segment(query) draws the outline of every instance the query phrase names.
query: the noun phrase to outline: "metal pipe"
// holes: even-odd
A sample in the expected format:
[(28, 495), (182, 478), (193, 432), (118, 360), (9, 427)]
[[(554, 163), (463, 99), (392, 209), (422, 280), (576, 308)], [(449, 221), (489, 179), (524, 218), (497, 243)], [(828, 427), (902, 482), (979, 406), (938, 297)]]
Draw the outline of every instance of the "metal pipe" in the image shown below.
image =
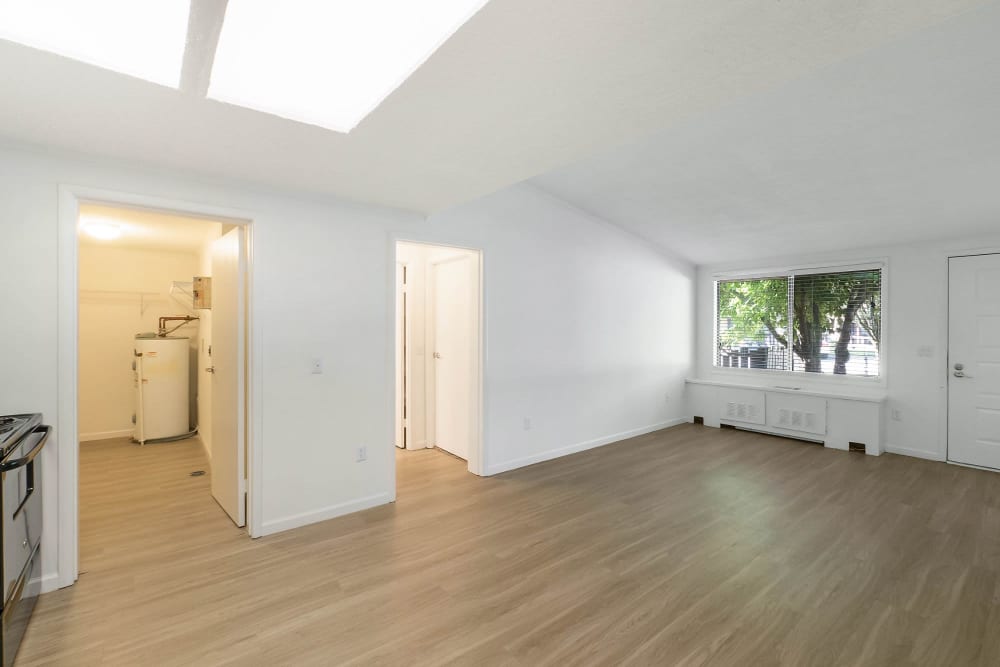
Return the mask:
[(158, 319), (158, 337), (165, 337), (168, 333), (166, 329), (166, 322), (171, 321), (182, 321), (183, 323), (170, 331), (172, 331), (189, 322), (198, 320), (200, 317), (190, 316), (165, 316)]

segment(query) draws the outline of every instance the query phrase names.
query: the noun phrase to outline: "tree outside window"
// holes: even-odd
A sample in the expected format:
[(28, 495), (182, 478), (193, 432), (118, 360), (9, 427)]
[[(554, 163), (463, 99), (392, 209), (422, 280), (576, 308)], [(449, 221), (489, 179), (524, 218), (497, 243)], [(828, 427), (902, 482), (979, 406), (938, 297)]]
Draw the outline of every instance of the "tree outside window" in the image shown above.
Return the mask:
[(804, 273), (787, 276), (721, 281), (717, 282), (717, 366), (755, 368), (841, 375), (878, 376), (880, 371), (881, 321), (881, 268), (868, 270), (831, 273)]

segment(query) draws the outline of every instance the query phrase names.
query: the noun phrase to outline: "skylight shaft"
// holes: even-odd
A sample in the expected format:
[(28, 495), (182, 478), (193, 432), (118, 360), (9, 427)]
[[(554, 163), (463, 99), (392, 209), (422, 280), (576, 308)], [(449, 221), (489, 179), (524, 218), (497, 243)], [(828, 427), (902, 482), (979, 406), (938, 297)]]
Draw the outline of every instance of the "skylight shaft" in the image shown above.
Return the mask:
[(229, 0), (207, 94), (210, 98), (345, 133), (353, 129), (485, 4), (487, 0), (436, 0), (432, 2), (415, 2), (411, 0)]
[(0, 38), (70, 58), (166, 86), (178, 87), (187, 35), (190, 0), (158, 0), (154, 2), (134, 0), (0, 0)]

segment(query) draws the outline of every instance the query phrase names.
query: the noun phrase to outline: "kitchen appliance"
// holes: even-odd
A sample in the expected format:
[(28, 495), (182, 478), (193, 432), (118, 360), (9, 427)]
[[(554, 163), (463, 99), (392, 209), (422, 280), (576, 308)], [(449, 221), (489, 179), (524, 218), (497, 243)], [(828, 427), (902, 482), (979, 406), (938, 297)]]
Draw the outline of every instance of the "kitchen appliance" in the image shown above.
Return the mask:
[(188, 337), (165, 337), (152, 334), (139, 334), (135, 338), (133, 368), (136, 406), (134, 440), (142, 444), (150, 441), (190, 436), (190, 343)]
[(41, 467), (37, 458), (48, 439), (52, 427), (42, 424), (41, 414), (22, 414), (0, 417), (0, 474), (2, 489), (0, 496), (2, 558), (0, 564), (3, 587), (2, 632), (0, 639), (0, 651), (3, 667), (11, 666), (40, 592), (41, 582), (41, 555), (40, 544), (42, 525)]

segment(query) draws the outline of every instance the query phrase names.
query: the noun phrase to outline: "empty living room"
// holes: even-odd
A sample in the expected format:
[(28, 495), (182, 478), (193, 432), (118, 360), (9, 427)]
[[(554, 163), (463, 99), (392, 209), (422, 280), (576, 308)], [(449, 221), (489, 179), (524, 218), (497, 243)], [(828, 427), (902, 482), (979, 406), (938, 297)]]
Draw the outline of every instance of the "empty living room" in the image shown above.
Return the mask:
[(87, 665), (868, 666), (985, 667), (1000, 663), (1000, 0), (855, 0), (708, 2), (561, 0), (156, 0), (0, 0), (0, 280), (7, 320), (0, 330), (1, 666)]

